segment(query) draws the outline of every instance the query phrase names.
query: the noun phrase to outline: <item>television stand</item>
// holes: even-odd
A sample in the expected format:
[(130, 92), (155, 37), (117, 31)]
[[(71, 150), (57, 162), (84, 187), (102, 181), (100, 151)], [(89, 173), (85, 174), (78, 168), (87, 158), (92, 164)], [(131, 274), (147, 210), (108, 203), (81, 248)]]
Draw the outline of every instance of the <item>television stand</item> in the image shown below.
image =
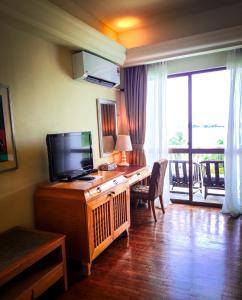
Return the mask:
[(121, 172), (111, 171), (100, 171), (93, 175), (99, 175), (96, 179), (91, 181), (77, 180), (70, 182), (63, 183), (59, 182), (43, 185), (38, 188), (35, 194), (35, 219), (37, 228), (44, 230), (61, 233), (66, 235), (67, 258), (82, 261), (83, 273), (90, 276), (92, 261), (119, 236), (130, 227), (130, 193), (128, 181)]

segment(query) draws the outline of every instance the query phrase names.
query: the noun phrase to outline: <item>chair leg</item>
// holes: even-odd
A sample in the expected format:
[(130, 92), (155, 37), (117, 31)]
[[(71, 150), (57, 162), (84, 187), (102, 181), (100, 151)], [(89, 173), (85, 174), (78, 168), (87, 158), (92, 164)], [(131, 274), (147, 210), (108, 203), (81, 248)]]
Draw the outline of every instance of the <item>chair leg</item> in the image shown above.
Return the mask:
[(154, 201), (151, 201), (151, 205), (154, 218), (155, 222), (157, 222), (157, 220), (155, 210)]
[(205, 186), (205, 200), (207, 198), (208, 190), (207, 186), (206, 188)]
[(162, 195), (159, 196), (161, 208), (163, 212), (164, 215), (165, 213), (165, 211), (163, 203), (163, 199)]
[(151, 209), (151, 200), (148, 200), (148, 208)]
[(139, 203), (139, 199), (135, 199), (135, 207), (137, 210)]

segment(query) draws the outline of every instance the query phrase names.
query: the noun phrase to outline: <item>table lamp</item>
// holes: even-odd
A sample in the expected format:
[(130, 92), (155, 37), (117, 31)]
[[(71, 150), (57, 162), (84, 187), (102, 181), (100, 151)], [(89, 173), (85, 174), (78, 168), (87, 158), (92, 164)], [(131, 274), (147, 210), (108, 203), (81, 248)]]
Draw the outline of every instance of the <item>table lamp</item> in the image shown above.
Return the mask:
[(120, 164), (119, 162), (119, 166), (129, 166), (129, 164), (126, 159), (126, 155), (125, 151), (132, 151), (132, 147), (131, 140), (129, 135), (118, 135), (115, 150), (117, 150), (122, 151), (121, 162)]

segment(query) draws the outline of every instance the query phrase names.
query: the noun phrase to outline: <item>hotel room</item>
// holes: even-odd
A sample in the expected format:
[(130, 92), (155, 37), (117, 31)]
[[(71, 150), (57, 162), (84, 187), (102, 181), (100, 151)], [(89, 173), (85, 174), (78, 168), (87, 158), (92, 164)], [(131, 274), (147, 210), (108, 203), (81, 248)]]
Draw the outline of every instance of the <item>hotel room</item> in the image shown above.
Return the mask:
[[(241, 257), (242, 253), (241, 230), (242, 197), (241, 186), (241, 113), (242, 61), (241, 57), (242, 37), (242, 2), (238, 0), (182, 0), (125, 1), (97, 0), (0, 0), (0, 31), (2, 39), (0, 53), (0, 293), (7, 299), (19, 299), (17, 293), (26, 299), (103, 299), (242, 299)], [(90, 132), (88, 139), (92, 171), (89, 180), (67, 182), (69, 177), (56, 175), (51, 167), (50, 151), (47, 147), (45, 136), (49, 135), (49, 149), (53, 136), (71, 137), (67, 133), (79, 133)], [(28, 272), (25, 267), (11, 267), (15, 256), (17, 266), (22, 255), (30, 256), (37, 249), (36, 260), (26, 264), (26, 256), (21, 262), (33, 271), (52, 259), (57, 264), (43, 283), (43, 275), (37, 282), (23, 283), (24, 288), (14, 288)], [(105, 111), (112, 111), (115, 120), (112, 129), (104, 128)], [(14, 251), (14, 239), (24, 238)], [(93, 74), (88, 70), (96, 67), (103, 74)], [(53, 232), (54, 236), (38, 232), (34, 229)], [(39, 248), (42, 242), (48, 244), (48, 248)], [(56, 234), (66, 234), (66, 256), (64, 237)], [(49, 184), (50, 179), (63, 181)], [(9, 232), (11, 236), (10, 246), (7, 246)], [(11, 294), (9, 290), (16, 290), (16, 294)], [(66, 257), (68, 272), (66, 276)], [(50, 240), (56, 245), (50, 246)]]

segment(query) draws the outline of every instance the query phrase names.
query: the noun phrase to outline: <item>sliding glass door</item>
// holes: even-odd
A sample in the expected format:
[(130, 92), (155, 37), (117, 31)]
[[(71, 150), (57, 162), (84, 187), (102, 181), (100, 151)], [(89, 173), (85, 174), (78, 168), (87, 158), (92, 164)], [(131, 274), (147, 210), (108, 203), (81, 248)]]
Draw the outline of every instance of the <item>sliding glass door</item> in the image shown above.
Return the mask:
[(169, 160), (170, 182), (170, 191), (172, 196), (176, 199), (181, 199), (184, 201), (189, 201), (189, 183), (188, 178), (189, 146), (189, 137), (188, 124), (189, 108), (188, 97), (189, 93), (188, 86), (188, 76), (176, 76), (168, 79), (167, 94), (168, 99), (167, 103), (168, 107), (168, 118), (167, 118), (169, 146), (170, 148)]
[(224, 198), (224, 143), (226, 138), (227, 110), (227, 103), (229, 96), (229, 72), (223, 68), (210, 70), (202, 71), (170, 76), (168, 80), (167, 96), (168, 98), (168, 123), (169, 153), (170, 185), (171, 199), (175, 202), (217, 204), (221, 205)]

